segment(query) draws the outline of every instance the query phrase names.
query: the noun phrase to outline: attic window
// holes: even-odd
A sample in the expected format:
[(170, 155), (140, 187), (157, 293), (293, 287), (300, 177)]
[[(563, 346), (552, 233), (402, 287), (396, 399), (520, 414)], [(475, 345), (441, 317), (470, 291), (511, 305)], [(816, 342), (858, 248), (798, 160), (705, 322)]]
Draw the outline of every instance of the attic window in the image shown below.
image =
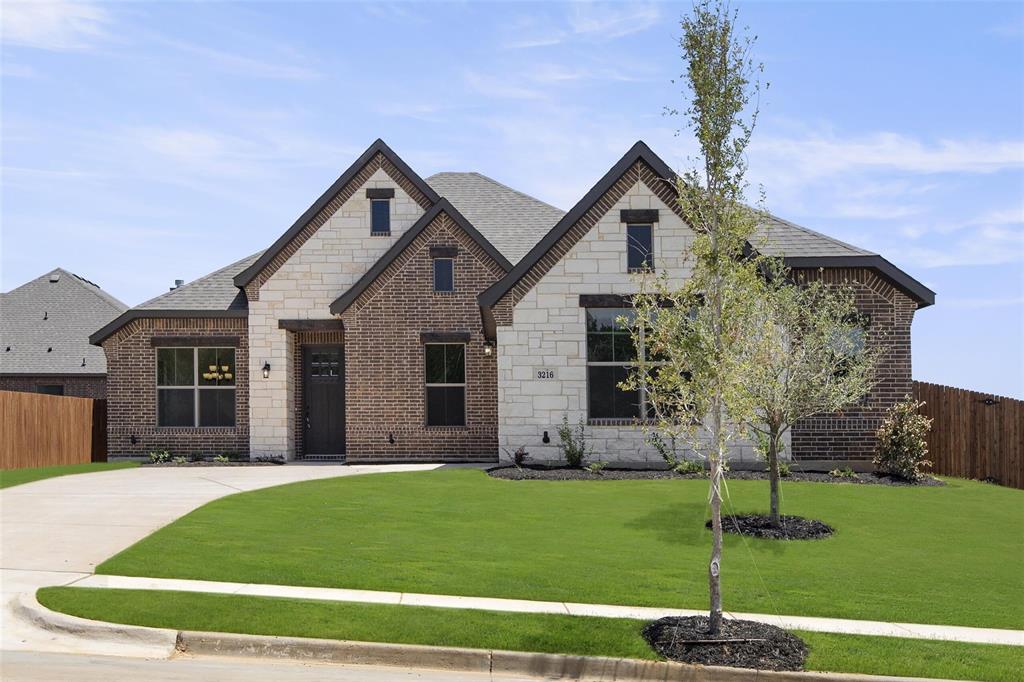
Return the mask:
[(51, 274), (49, 278), (49, 282), (54, 283), (59, 282), (60, 278), (60, 274), (59, 272), (55, 272)]
[(451, 258), (433, 258), (433, 290), (436, 292), (454, 292), (454, 260)]
[(371, 200), (371, 236), (390, 236), (390, 202), (394, 197), (394, 188), (370, 188), (366, 190), (366, 197)]

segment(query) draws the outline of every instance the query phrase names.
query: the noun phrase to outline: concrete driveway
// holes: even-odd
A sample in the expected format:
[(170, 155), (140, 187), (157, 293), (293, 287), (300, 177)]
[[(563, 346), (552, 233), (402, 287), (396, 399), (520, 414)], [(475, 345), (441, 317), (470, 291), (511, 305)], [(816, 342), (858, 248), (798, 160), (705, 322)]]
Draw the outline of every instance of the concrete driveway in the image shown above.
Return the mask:
[(15, 617), (10, 605), (23, 594), (33, 594), (41, 586), (70, 584), (92, 573), (97, 564), (201, 505), (230, 494), (299, 481), (364, 474), (431, 470), (440, 465), (347, 466), (308, 465), (223, 467), (135, 468), (52, 478), (0, 490), (0, 597), (3, 601), (0, 649), (131, 655), (156, 655), (143, 646), (113, 645), (43, 631)]

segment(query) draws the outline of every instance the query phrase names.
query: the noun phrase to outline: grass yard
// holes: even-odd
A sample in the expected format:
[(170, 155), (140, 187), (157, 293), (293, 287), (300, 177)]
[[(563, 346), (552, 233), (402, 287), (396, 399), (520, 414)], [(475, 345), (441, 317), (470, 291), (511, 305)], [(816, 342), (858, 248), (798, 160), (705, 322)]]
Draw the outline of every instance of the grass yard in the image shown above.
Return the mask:
[(48, 478), (75, 474), (114, 470), (138, 466), (137, 462), (105, 462), (103, 463), (91, 463), (5, 470), (0, 470), (0, 488), (6, 488)]
[[(707, 481), (504, 481), (471, 469), (444, 469), (431, 472), (380, 474), (311, 481), (234, 495), (209, 503), (99, 565), (97, 573), (652, 606), (704, 608), (707, 600), (706, 569), (711, 534), (705, 529)], [(819, 541), (785, 542), (726, 536), (723, 569), (724, 602), (726, 610), (1023, 629), (1024, 491), (952, 479), (945, 487), (911, 488), (811, 483), (783, 484), (784, 512), (822, 519), (837, 529), (833, 537)], [(727, 509), (745, 513), (767, 510), (768, 484), (763, 481), (730, 481)]]
[[(257, 597), (176, 592), (52, 587), (39, 590), (38, 600), (49, 608), (82, 617), (138, 625), (186, 630), (229, 632), (513, 650), (650, 659), (658, 658), (639, 635), (643, 622), (632, 620), (463, 610), (387, 605), (342, 603)], [(999, 646), (798, 632), (812, 649), (806, 665), (807, 670), (884, 674), (953, 679), (1005, 681), (1017, 680), (1024, 663), (1024, 647)]]

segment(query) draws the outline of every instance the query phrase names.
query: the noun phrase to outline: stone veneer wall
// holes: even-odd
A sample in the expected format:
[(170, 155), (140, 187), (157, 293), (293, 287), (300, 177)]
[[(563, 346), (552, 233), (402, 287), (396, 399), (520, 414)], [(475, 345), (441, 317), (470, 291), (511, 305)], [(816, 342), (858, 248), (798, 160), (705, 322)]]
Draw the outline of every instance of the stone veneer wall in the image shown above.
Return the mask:
[[(311, 233), (269, 277), (249, 293), (249, 317), (250, 369), (252, 377), (250, 451), (251, 455), (283, 455), (291, 459), (295, 454), (295, 393), (293, 365), (296, 348), (293, 333), (278, 328), (279, 319), (330, 319), (329, 305), (342, 293), (352, 286), (424, 212), (424, 206), (403, 189), (404, 183), (389, 174), (387, 167), (378, 164), (373, 172), (362, 173), (338, 195), (347, 196), (315, 232)], [(370, 236), (370, 200), (365, 197), (365, 188), (395, 188), (395, 195), (391, 202), (391, 236)], [(272, 368), (269, 379), (263, 379), (261, 367), (268, 361)]]
[(8, 375), (0, 377), (0, 390), (26, 392), (38, 392), (39, 386), (59, 385), (64, 386), (64, 396), (80, 397), (102, 399), (106, 397), (106, 376), (50, 375)]
[(861, 405), (844, 410), (838, 414), (820, 415), (797, 422), (792, 431), (792, 456), (798, 460), (841, 460), (866, 462), (872, 458), (877, 441), (875, 434), (888, 408), (905, 396), (912, 395), (911, 351), (911, 326), (917, 303), (872, 270), (860, 268), (836, 268), (827, 270), (801, 269), (792, 271), (796, 281), (823, 280), (826, 284), (853, 288), (858, 311), (870, 316), (868, 344), (880, 345), (886, 349), (877, 372), (877, 385)]
[[(249, 365), (248, 338), (245, 318), (177, 318), (173, 319), (140, 319), (130, 322), (102, 343), (108, 367), (107, 402), (108, 451), (110, 455), (144, 455), (155, 449), (165, 449), (176, 455), (246, 454), (249, 450)], [(236, 349), (236, 422), (234, 427), (157, 427), (156, 351), (151, 342), (153, 336), (180, 336), (239, 337), (239, 343)]]
[[(579, 294), (630, 294), (638, 291), (637, 276), (627, 273), (626, 225), (618, 221), (620, 209), (659, 209), (659, 221), (653, 229), (653, 244), (656, 270), (665, 271), (677, 285), (689, 276), (690, 268), (682, 256), (694, 234), (673, 209), (650, 186), (658, 181), (641, 167), (628, 172), (598, 204), (600, 215), (589, 218), (596, 221), (538, 280), (512, 308), (510, 325), (498, 318), (498, 397), (499, 447), (514, 450), (522, 444), (534, 459), (559, 459), (557, 429), (565, 415), (571, 424), (587, 417), (587, 380), (585, 310), (579, 306)], [(660, 455), (644, 442), (643, 432), (636, 424), (604, 421), (590, 423), (586, 429), (596, 459), (615, 462), (640, 461), (662, 462)], [(735, 442), (730, 453), (733, 460), (753, 460), (754, 454), (750, 442)], [(535, 375), (540, 368), (554, 370), (555, 379), (539, 380)], [(550, 435), (550, 445), (541, 442), (545, 430)]]
[[(346, 419), (347, 461), (495, 461), (497, 457), (497, 394), (496, 357), (484, 355), (480, 308), (476, 296), (500, 278), (505, 271), (442, 212), (341, 316), (345, 325), (346, 355)], [(424, 347), (420, 332), (469, 332), (470, 340), (466, 347), (466, 425), (462, 427), (426, 427), (426, 394), (424, 370)], [(434, 292), (431, 247), (458, 247), (454, 263), (455, 292), (449, 293)], [(394, 445), (388, 442), (389, 433), (394, 436)]]

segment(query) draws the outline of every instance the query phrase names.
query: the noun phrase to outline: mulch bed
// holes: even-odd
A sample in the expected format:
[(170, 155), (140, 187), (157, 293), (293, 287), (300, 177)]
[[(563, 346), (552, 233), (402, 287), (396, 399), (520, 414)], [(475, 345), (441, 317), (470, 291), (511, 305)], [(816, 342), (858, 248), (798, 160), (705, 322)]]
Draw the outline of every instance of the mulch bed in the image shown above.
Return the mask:
[[(707, 478), (706, 473), (681, 474), (670, 470), (656, 469), (604, 469), (599, 472), (591, 472), (585, 469), (564, 468), (503, 466), (488, 470), (489, 476), (509, 480), (553, 480), (557, 481), (580, 480), (652, 480), (675, 479), (696, 479)], [(780, 480), (784, 482), (817, 482), (871, 485), (910, 486), (916, 487), (945, 485), (942, 481), (928, 476), (917, 482), (908, 481), (900, 478), (882, 474), (870, 473), (860, 473), (853, 477), (835, 477), (827, 473), (799, 472), (795, 471)], [(725, 477), (730, 480), (768, 480), (768, 472), (758, 471), (728, 471)]]
[[(821, 521), (796, 516), (782, 515), (779, 526), (772, 525), (769, 515), (751, 515), (734, 515), (722, 517), (722, 526), (724, 532), (769, 539), (794, 540), (805, 540), (818, 539), (830, 536), (835, 531), (832, 527)], [(707, 529), (712, 527), (710, 519), (706, 524)]]
[(713, 636), (707, 633), (708, 616), (666, 617), (649, 623), (642, 630), (643, 637), (657, 653), (669, 660), (693, 664), (737, 667), (776, 671), (801, 671), (809, 650), (802, 640), (778, 627), (752, 621), (725, 619), (719, 633)]
[(262, 466), (272, 466), (283, 464), (283, 462), (265, 461), (236, 461), (222, 462), (198, 460), (178, 463), (174, 462), (162, 462), (158, 463), (148, 462), (140, 464), (143, 467), (166, 468), (185, 467), (239, 467)]

